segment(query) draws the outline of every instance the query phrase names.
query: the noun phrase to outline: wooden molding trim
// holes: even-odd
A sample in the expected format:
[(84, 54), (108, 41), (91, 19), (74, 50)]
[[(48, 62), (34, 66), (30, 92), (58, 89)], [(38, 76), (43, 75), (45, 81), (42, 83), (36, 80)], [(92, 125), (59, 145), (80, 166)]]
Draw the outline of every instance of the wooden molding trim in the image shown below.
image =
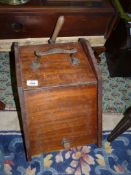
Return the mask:
[[(3, 52), (7, 52), (11, 50), (12, 43), (17, 42), (21, 45), (30, 45), (43, 44), (48, 43), (49, 38), (27, 38), (25, 39), (12, 39), (4, 40), (0, 40), (0, 51)], [(79, 38), (84, 38), (88, 40), (92, 47), (95, 47), (104, 46), (105, 41), (104, 36), (79, 36), (75, 37), (58, 37), (56, 41), (58, 43), (72, 42), (76, 42)]]

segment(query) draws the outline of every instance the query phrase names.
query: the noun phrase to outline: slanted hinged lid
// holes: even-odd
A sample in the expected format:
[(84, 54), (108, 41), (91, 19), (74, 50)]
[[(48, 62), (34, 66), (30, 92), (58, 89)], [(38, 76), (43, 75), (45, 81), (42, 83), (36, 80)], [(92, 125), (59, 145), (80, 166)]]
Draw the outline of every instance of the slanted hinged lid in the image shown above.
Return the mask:
[(17, 66), (19, 63), (19, 67), (21, 74), (21, 81), (22, 87), (26, 90), (37, 88), (47, 88), (58, 87), (73, 86), (77, 85), (96, 84), (96, 78), (88, 59), (88, 55), (84, 52), (83, 46), (82, 48), (80, 41), (76, 43), (68, 43), (56, 44), (48, 45), (50, 44), (27, 46), (20, 46), (18, 51), (19, 53), (19, 57), (17, 62)]

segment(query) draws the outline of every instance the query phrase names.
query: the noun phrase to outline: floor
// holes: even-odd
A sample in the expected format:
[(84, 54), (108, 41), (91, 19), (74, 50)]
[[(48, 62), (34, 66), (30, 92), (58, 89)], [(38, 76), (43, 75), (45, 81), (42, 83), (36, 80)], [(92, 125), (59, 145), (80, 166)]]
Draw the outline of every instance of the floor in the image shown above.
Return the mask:
[[(1, 110), (0, 115), (0, 130), (15, 130), (19, 131), (20, 129), (20, 127), (18, 115), (16, 111), (12, 111), (8, 112), (9, 111), (4, 111), (2, 112)], [(118, 113), (115, 114), (111, 113), (103, 113), (103, 131), (112, 130), (121, 119), (123, 115)]]

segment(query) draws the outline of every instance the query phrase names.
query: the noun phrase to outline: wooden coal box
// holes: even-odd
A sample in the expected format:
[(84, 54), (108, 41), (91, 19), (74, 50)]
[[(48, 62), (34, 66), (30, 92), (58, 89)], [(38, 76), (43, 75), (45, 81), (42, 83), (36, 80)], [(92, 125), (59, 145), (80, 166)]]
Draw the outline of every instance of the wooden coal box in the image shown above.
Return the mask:
[(32, 156), (38, 154), (64, 149), (69, 149), (73, 147), (82, 146), (88, 144), (94, 144), (101, 145), (101, 137), (102, 133), (101, 118), (102, 114), (101, 113), (101, 78), (93, 52), (87, 40), (80, 38), (78, 42), (64, 43), (23, 46), (19, 46), (18, 43), (15, 43), (15, 51), (16, 73), (18, 90), (21, 112), (25, 142), (28, 160)]

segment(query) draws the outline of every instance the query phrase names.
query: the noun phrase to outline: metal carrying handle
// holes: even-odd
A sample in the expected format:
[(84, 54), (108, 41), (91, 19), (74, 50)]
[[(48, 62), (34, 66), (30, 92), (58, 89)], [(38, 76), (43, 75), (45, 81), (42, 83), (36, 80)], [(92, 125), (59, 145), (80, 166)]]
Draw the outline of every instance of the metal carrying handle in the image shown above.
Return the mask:
[(35, 51), (35, 55), (38, 57), (49, 55), (54, 54), (73, 54), (77, 52), (77, 49), (73, 48), (75, 49), (69, 49), (69, 50), (58, 48), (53, 48), (55, 49), (50, 49), (46, 51), (42, 52), (43, 51)]
[(34, 53), (36, 57), (36, 58), (32, 63), (31, 67), (33, 67), (31, 68), (35, 70), (38, 69), (40, 66), (40, 60), (42, 56), (45, 56), (55, 54), (70, 54), (70, 60), (72, 64), (79, 64), (79, 59), (74, 57), (73, 58), (73, 54), (77, 53), (77, 49), (76, 48), (70, 49), (52, 48), (54, 49), (50, 49), (46, 51), (35, 51)]

